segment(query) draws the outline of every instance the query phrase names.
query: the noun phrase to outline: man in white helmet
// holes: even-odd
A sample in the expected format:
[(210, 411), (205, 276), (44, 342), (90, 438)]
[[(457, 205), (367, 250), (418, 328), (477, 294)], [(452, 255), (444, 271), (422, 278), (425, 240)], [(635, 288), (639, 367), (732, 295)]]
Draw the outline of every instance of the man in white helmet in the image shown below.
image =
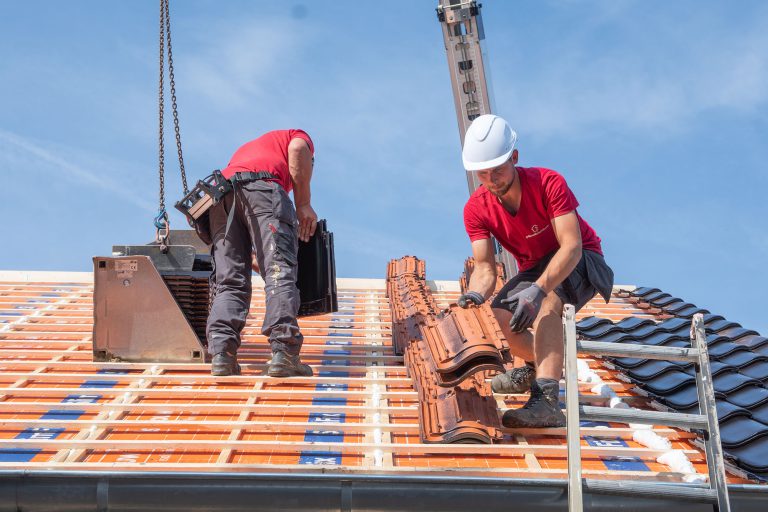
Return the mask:
[(608, 302), (613, 284), (613, 273), (603, 258), (600, 238), (577, 212), (578, 202), (561, 175), (551, 169), (518, 167), (518, 150), (514, 148), (517, 137), (503, 118), (493, 115), (483, 115), (474, 120), (466, 133), (462, 156), (466, 171), (475, 172), (481, 184), (466, 203), (464, 210), (465, 227), (471, 241), (475, 265), (467, 290), (459, 299), (459, 306), (480, 305), (493, 294), (496, 278), (496, 267), (493, 237), (516, 258), (519, 273), (507, 282), (495, 298), (491, 306), (513, 353), (525, 361), (526, 365), (496, 376), (491, 383), (495, 393), (530, 393), (530, 398), (522, 408), (506, 410), (501, 421), (508, 427), (556, 427), (565, 425), (565, 418), (559, 406), (559, 381), (562, 376), (564, 351), (561, 317), (564, 304), (571, 303), (579, 311), (597, 292)]

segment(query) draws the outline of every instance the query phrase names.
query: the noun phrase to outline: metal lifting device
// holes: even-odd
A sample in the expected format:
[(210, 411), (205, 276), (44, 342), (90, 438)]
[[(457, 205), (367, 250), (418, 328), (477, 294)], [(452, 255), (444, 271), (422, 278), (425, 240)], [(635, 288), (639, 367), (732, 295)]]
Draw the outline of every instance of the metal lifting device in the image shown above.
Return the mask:
[[(94, 257), (94, 321), (93, 356), (95, 361), (170, 362), (204, 362), (209, 356), (206, 350), (206, 322), (215, 286), (209, 281), (213, 268), (209, 248), (193, 230), (171, 230), (165, 203), (165, 148), (164, 143), (165, 85), (165, 58), (167, 54), (169, 84), (174, 128), (184, 199), (176, 205), (190, 206), (190, 211), (200, 205), (211, 206), (209, 199), (217, 200), (203, 179), (190, 191), (188, 187), (183, 158), (175, 86), (170, 23), (169, 0), (160, 0), (159, 49), (158, 134), (159, 144), (159, 200), (158, 213), (154, 220), (155, 242), (145, 245), (113, 245), (112, 257)], [(299, 316), (321, 314), (338, 310), (332, 233), (326, 230), (326, 221), (320, 220), (315, 234), (308, 243), (299, 243), (297, 284), (301, 297)], [(190, 197), (190, 204), (183, 203)]]
[[(475, 0), (440, 0), (436, 9), (438, 19), (441, 24), (448, 62), (461, 142), (463, 148), (465, 134), (472, 121), (480, 115), (493, 113), (494, 108), (491, 88), (486, 77), (485, 62), (487, 58), (483, 43), (485, 37), (481, 13), (482, 4), (478, 4)], [(516, 265), (513, 257), (494, 240), (497, 261), (503, 264), (507, 279), (516, 274)], [(467, 171), (466, 175), (470, 195), (480, 186), (476, 173)]]
[[(212, 268), (208, 247), (190, 230), (171, 231), (165, 204), (164, 146), (165, 76), (165, 58), (167, 54), (172, 113), (181, 178), (184, 195), (189, 194), (183, 158), (175, 86), (171, 38), (169, 0), (160, 0), (159, 47), (159, 164), (159, 202), (158, 213), (154, 220), (155, 242), (145, 245), (125, 245), (113, 246), (112, 257), (94, 257), (94, 321), (93, 356), (95, 361), (118, 360), (140, 362), (205, 362), (207, 355), (205, 348), (205, 327), (211, 295), (209, 278)], [(182, 244), (171, 245), (171, 236)]]
[[(606, 494), (642, 498), (669, 498), (686, 501), (712, 503), (719, 512), (730, 512), (727, 483), (716, 408), (714, 391), (707, 346), (703, 315), (699, 313), (693, 316), (691, 331), (691, 348), (667, 347), (577, 340), (575, 314), (575, 308), (569, 304), (564, 307), (563, 321), (566, 367), (565, 371), (566, 399), (569, 512), (581, 512), (584, 508), (582, 495), (584, 488), (594, 494)], [(580, 420), (664, 425), (702, 431), (709, 476), (709, 485), (614, 481), (581, 478)], [(699, 403), (699, 414), (690, 414), (584, 406), (579, 404), (577, 352), (600, 356), (633, 357), (674, 361), (686, 361), (694, 363)]]

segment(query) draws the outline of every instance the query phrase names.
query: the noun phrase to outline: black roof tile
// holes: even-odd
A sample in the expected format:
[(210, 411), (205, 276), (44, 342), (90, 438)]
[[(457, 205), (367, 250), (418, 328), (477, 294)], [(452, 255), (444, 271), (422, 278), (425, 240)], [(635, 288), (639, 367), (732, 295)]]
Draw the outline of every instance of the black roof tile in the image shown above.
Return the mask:
[(598, 325), (611, 324), (613, 323), (610, 320), (594, 316), (590, 316), (581, 320), (577, 324), (577, 330), (581, 331), (590, 329)]
[(617, 365), (623, 368), (635, 368), (649, 361), (648, 359), (638, 358), (613, 358), (612, 361)]
[(631, 294), (638, 297), (643, 297), (651, 293), (661, 291), (657, 288), (645, 287), (639, 287), (632, 291)]
[(704, 319), (705, 325), (709, 325), (712, 321), (713, 322), (726, 319), (721, 315), (719, 315), (710, 313), (704, 315)]
[(727, 336), (733, 340), (737, 340), (744, 337), (751, 335), (759, 335), (759, 333), (753, 330), (747, 329), (740, 327), (733, 327), (724, 330), (718, 333), (719, 335)]
[(642, 297), (643, 302), (650, 302), (656, 300), (662, 299), (668, 297), (670, 297), (670, 294), (662, 292), (663, 291), (657, 291), (645, 295), (643, 296)]
[(744, 346), (752, 350), (756, 349), (765, 345), (768, 344), (768, 338), (762, 336), (756, 335), (749, 335), (738, 339), (733, 342)]
[(768, 360), (763, 356), (756, 356), (760, 358), (751, 364), (740, 368), (739, 372), (749, 377), (760, 380), (764, 383), (768, 382)]
[(738, 416), (729, 419), (720, 424), (721, 444), (726, 448), (739, 447), (749, 443), (755, 440), (768, 435), (768, 430), (764, 424), (747, 417), (742, 416)]
[[(716, 409), (718, 421), (722, 422), (735, 417), (752, 417), (752, 413), (748, 410), (730, 403), (726, 400), (716, 400)], [(698, 405), (681, 412), (686, 412), (692, 414), (698, 414)]]
[(676, 332), (684, 328), (690, 330), (691, 322), (685, 319), (675, 318), (670, 318), (658, 324), (658, 327), (668, 332)]
[(676, 391), (695, 381), (693, 377), (680, 370), (675, 369), (664, 373), (658, 377), (642, 382), (642, 387), (655, 395), (661, 395), (663, 396)]
[(635, 339), (641, 340), (649, 336), (659, 332), (668, 332), (660, 327), (663, 324), (657, 324), (655, 325), (647, 325), (634, 330), (630, 333), (627, 333)]
[(709, 323), (705, 322), (705, 326), (708, 332), (709, 331), (718, 333), (726, 329), (735, 327), (738, 328), (742, 326), (735, 322), (729, 321), (721, 318), (721, 319), (710, 322)]
[(657, 324), (654, 321), (646, 318), (641, 318), (632, 316), (624, 319), (617, 323), (616, 326), (625, 332), (629, 332), (640, 327), (647, 326), (654, 326)]
[(691, 319), (695, 314), (700, 313), (709, 313), (707, 309), (700, 308), (694, 305), (692, 305), (684, 309), (680, 310), (674, 313), (677, 316), (683, 318)]
[(724, 363), (740, 369), (750, 366), (761, 361), (768, 361), (768, 358), (755, 353), (751, 351), (746, 350), (744, 351), (737, 351), (720, 358), (720, 361)]
[(677, 314), (677, 312), (686, 309), (690, 307), (696, 307), (695, 305), (690, 303), (684, 302), (679, 302), (681, 303), (676, 303), (664, 308), (665, 311), (672, 314)]
[(657, 360), (648, 360), (647, 362), (635, 368), (626, 370), (627, 375), (634, 379), (644, 382), (657, 377), (667, 372), (674, 370), (680, 370), (679, 366), (667, 361)]
[(673, 408), (680, 410), (687, 409), (698, 404), (698, 397), (697, 386), (694, 384), (690, 384), (672, 393), (662, 396), (658, 396), (659, 401), (663, 402)]
[(745, 387), (755, 385), (761, 385), (760, 381), (741, 374), (734, 371), (735, 372), (724, 372), (713, 378), (713, 385), (715, 392), (730, 398), (731, 394)]
[(768, 403), (755, 407), (751, 412), (751, 416), (754, 420), (759, 421), (764, 424), (768, 427)]
[(708, 345), (708, 350), (710, 358), (719, 359), (730, 355), (736, 352), (751, 352), (746, 347), (730, 342), (724, 342), (709, 346)]
[(638, 341), (637, 337), (631, 332), (614, 331), (604, 335), (598, 338), (600, 342), (608, 342), (612, 343), (621, 342), (633, 342)]
[(725, 342), (731, 342), (731, 338), (717, 334), (707, 334), (706, 338), (708, 347), (712, 347), (720, 343)]
[[(721, 374), (725, 372), (731, 372), (735, 371), (735, 367), (718, 361), (710, 361), (710, 370), (713, 377)], [(688, 366), (683, 370), (690, 375), (695, 376), (695, 368), (693, 367), (693, 363), (688, 363)]]
[(727, 455), (736, 458), (739, 464), (750, 471), (761, 473), (768, 471), (768, 437), (762, 437), (756, 440), (738, 448), (731, 448), (727, 450)]
[(603, 336), (614, 331), (621, 332), (612, 322), (608, 324), (599, 324), (589, 329), (585, 329), (581, 331), (582, 335), (590, 339), (598, 339)]
[(753, 386), (748, 386), (729, 394), (728, 401), (734, 404), (751, 410), (758, 406), (768, 402), (768, 389), (755, 385)]
[(653, 306), (658, 307), (665, 307), (678, 302), (683, 302), (683, 299), (669, 295), (665, 297), (663, 296), (649, 301)]
[(686, 336), (682, 336), (679, 334), (660, 331), (656, 333), (641, 340), (643, 344), (652, 345), (666, 345), (666, 344), (676, 340), (680, 340), (685, 341), (689, 343), (689, 338)]

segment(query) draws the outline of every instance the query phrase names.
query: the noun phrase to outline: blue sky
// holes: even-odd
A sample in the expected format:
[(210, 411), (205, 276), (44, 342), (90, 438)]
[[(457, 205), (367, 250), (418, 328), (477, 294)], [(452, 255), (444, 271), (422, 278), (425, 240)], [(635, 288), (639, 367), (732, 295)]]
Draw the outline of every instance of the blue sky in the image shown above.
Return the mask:
[[(521, 165), (551, 167), (563, 173), (581, 202), (580, 213), (597, 229), (618, 283), (656, 286), (766, 334), (768, 326), (764, 296), (768, 250), (766, 191), (768, 187), (768, 3), (757, 1), (594, 1), (484, 0), (483, 14), (496, 109), (518, 132)], [(223, 165), (239, 144), (273, 128), (302, 127), (313, 136), (317, 149), (313, 188), (315, 208), (335, 232), (338, 275), (345, 277), (384, 277), (386, 260), (410, 253), (425, 259), (430, 279), (456, 279), (470, 250), (460, 215), (467, 195), (445, 53), (433, 0), (388, 3), (360, 1), (335, 2), (174, 0), (171, 4), (178, 98), (187, 171), (194, 180)], [(91, 270), (91, 256), (109, 254), (112, 244), (144, 243), (154, 236), (151, 221), (157, 207), (156, 153), (157, 1), (58, 1), (0, 2), (0, 172), (6, 183), (0, 209), (5, 225), (0, 269)], [(168, 205), (181, 195), (173, 144), (169, 138)], [(172, 225), (182, 226), (182, 217), (172, 212)]]

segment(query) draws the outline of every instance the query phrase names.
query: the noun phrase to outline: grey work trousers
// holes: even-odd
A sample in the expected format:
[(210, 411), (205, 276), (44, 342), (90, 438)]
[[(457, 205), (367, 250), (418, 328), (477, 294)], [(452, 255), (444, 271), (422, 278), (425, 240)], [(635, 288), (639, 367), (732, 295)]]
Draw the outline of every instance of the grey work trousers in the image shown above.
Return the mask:
[[(265, 283), (266, 308), (261, 333), (268, 337), (273, 352), (282, 351), (292, 355), (299, 353), (303, 340), (296, 318), (300, 303), (299, 291), (296, 285), (298, 266), (297, 256), (298, 248), (297, 215), (293, 204), (284, 189), (276, 182), (261, 180), (234, 184), (234, 191), (209, 210), (214, 268), (213, 280), (214, 296), (207, 324), (208, 351), (212, 354), (223, 352), (236, 353), (249, 309), (252, 291), (251, 278), (251, 256), (255, 253), (261, 276)], [(227, 230), (228, 213), (234, 208), (231, 224)]]

